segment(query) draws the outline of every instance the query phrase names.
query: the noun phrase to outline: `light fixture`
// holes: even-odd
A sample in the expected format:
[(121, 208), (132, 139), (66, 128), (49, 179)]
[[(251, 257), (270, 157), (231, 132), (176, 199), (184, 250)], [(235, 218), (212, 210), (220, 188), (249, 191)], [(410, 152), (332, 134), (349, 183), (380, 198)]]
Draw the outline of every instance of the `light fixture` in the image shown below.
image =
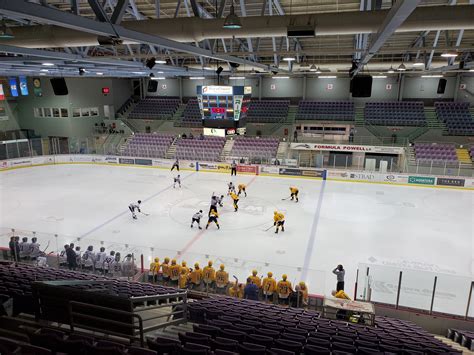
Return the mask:
[(44, 66), (53, 66), (56, 64), (52, 63), (46, 62), (41, 64)]
[(406, 71), (406, 67), (402, 62), (399, 67), (396, 69), (399, 71)]
[(289, 62), (297, 60), (295, 58), (290, 56), (286, 56), (286, 57), (281, 58), (284, 60), (282, 61), (287, 61)]
[(320, 68), (318, 66), (315, 72), (317, 74), (321, 74), (322, 72)]
[(38, 75), (44, 76), (47, 74), (45, 73), (41, 73)]
[(420, 58), (416, 60), (414, 64), (413, 62), (413, 66), (416, 67), (424, 67), (425, 65), (424, 61)]
[(377, 79), (384, 79), (388, 77), (385, 75), (375, 75), (373, 76), (372, 77), (372, 78)]
[(5, 20), (2, 20), (1, 24), (0, 22), (0, 39), (10, 39), (14, 38), (14, 36), (12, 30), (8, 27), (7, 26)]
[(458, 53), (454, 52), (445, 52), (441, 54), (441, 57), (448, 58), (454, 58), (458, 56)]
[(42, 69), (39, 71), (44, 72), (49, 72), (49, 70), (47, 69)]
[(310, 72), (315, 72), (319, 69), (314, 65), (316, 64), (312, 64), (310, 68), (309, 69)]
[(210, 70), (208, 71), (213, 70), (213, 68), (209, 66), (203, 66), (203, 70)]
[(149, 79), (154, 80), (164, 80), (167, 78), (163, 77), (152, 77)]
[(105, 74), (102, 72), (97, 72), (96, 75), (101, 76)]
[(82, 76), (86, 73), (86, 70), (83, 68), (79, 68), (78, 71), (79, 75)]
[(334, 79), (338, 77), (336, 76), (327, 76), (322, 75), (318, 76), (318, 78), (323, 79)]
[(165, 72), (161, 71), (156, 72), (159, 74), (163, 74)]
[(387, 73), (394, 73), (395, 72), (392, 65), (389, 70), (388, 69)]
[(474, 72), (474, 69), (470, 69), (469, 72)]
[(441, 78), (444, 76), (442, 75), (423, 75), (420, 77), (425, 78)]
[(232, 0), (230, 11), (224, 22), (223, 28), (228, 29), (239, 29), (243, 27), (239, 18), (235, 13), (234, 5)]
[(219, 66), (216, 71), (215, 71), (217, 75), (220, 75), (224, 69), (220, 66)]
[(232, 76), (228, 78), (231, 80), (245, 80), (245, 76)]
[(191, 77), (188, 79), (193, 80), (203, 80), (206, 78), (204, 77)]
[(156, 62), (156, 58), (152, 57), (152, 58), (147, 59), (145, 62), (146, 67), (150, 69), (151, 70), (155, 66)]
[(132, 72), (132, 74), (139, 75), (144, 75), (147, 73), (143, 72)]
[(289, 76), (275, 76), (273, 77), (271, 78), (273, 79), (289, 79)]
[(159, 64), (167, 64), (167, 61), (163, 59), (158, 59), (154, 61), (156, 62), (154, 63)]

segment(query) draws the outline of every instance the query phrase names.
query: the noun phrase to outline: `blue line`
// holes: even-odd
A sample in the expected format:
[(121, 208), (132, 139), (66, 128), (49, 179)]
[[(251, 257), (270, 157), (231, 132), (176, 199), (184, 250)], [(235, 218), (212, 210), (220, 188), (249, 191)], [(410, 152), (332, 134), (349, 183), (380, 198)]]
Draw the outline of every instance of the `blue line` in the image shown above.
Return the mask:
[(323, 198), (326, 182), (326, 180), (323, 180), (322, 184), (314, 217), (313, 222), (310, 233), (310, 237), (308, 243), (304, 260), (302, 274), (301, 279), (306, 282), (306, 278), (307, 276), (308, 270), (312, 255), (318, 228), (320, 217), (322, 206)]
[[(95, 227), (89, 231), (81, 235), (80, 238), (83, 238), (98, 230), (117, 219), (121, 217), (129, 212), (128, 208), (126, 211), (122, 212), (106, 221)], [(146, 202), (156, 197), (160, 194), (172, 188), (173, 184), (159, 191), (143, 200), (141, 201)], [(194, 172), (181, 179), (183, 180), (195, 174), (195, 172)]]

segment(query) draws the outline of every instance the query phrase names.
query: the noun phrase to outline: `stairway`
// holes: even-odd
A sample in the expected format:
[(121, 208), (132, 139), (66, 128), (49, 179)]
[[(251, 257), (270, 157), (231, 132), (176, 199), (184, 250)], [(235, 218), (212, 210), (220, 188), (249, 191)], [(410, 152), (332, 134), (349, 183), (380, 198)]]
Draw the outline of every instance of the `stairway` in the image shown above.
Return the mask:
[(416, 165), (416, 158), (414, 148), (410, 146), (410, 147), (407, 148), (407, 156), (408, 164), (413, 166)]
[(456, 154), (458, 159), (460, 163), (464, 164), (468, 164), (471, 165), (472, 163), (472, 161), (468, 150), (464, 148), (457, 148), (456, 150)]
[(288, 150), (290, 142), (282, 142), (284, 141), (280, 142), (278, 147), (277, 154), (276, 158), (281, 162), (285, 159), (287, 158)]
[(355, 107), (355, 116), (354, 118), (356, 127), (361, 127), (365, 126), (364, 107)]
[(285, 123), (289, 124), (293, 124), (294, 123), (296, 119), (296, 115), (298, 111), (298, 106), (289, 106), (289, 108), (287, 118)]
[(438, 119), (435, 108), (433, 107), (425, 107), (424, 111), (427, 124), (427, 127), (431, 129), (442, 129), (443, 133), (447, 133), (447, 131), (446, 127), (443, 122)]
[(234, 144), (234, 140), (232, 139), (227, 139), (225, 144), (221, 152), (220, 157), (220, 161), (226, 161), (226, 159), (229, 155), (231, 151)]
[(177, 146), (176, 146), (178, 138), (176, 137), (173, 141), (169, 148), (168, 149), (165, 155), (165, 158), (168, 159), (175, 159)]
[(186, 104), (180, 104), (174, 115), (173, 115), (171, 120), (174, 122), (174, 126), (177, 127), (181, 127), (182, 115), (186, 107)]

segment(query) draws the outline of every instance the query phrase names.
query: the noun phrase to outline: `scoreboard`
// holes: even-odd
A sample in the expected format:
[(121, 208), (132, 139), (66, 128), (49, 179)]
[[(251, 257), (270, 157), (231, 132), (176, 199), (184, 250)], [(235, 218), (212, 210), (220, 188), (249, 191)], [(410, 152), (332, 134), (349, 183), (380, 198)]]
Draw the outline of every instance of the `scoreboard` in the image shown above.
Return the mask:
[(251, 96), (251, 87), (245, 86), (197, 86), (197, 97), (204, 127), (221, 128), (236, 128), (245, 126), (248, 107)]

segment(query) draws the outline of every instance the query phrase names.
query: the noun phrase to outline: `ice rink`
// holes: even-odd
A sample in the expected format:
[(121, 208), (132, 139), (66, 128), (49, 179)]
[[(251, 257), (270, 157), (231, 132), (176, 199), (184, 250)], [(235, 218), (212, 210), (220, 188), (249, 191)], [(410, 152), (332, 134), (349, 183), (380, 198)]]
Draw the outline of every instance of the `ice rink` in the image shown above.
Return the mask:
[[(346, 291), (352, 295), (358, 263), (388, 262), (421, 265), (459, 275), (472, 276), (473, 244), (473, 192), (456, 190), (328, 181), (306, 179), (244, 175), (233, 177), (232, 182), (247, 184), (248, 197), (241, 197), (239, 211), (234, 213), (229, 196), (220, 210), (220, 231), (212, 224), (208, 230), (190, 229), (191, 216), (201, 208), (207, 216), (212, 191), (225, 196), (230, 175), (217, 173), (181, 171), (182, 188), (172, 189), (172, 177), (177, 173), (161, 169), (91, 165), (56, 165), (13, 170), (0, 173), (2, 245), (7, 246), (10, 228), (28, 231), (36, 231), (43, 249), (49, 237), (52, 241), (47, 251), (62, 249), (62, 244), (76, 241), (84, 251), (90, 243), (97, 251), (102, 241), (107, 250), (127, 250), (144, 254), (146, 266), (152, 256), (168, 256), (184, 260), (191, 266), (197, 261), (204, 265), (208, 257), (218, 263), (224, 262), (229, 272), (242, 279), (255, 267), (263, 274), (271, 270), (279, 278), (284, 271), (291, 281), (307, 280), (312, 292), (329, 294), (336, 284), (335, 276), (330, 271), (341, 262), (346, 270)], [(264, 232), (273, 222), (273, 212), (276, 208), (286, 215), (286, 232), (276, 235), (273, 228)], [(127, 206), (138, 199), (144, 200), (142, 210), (150, 215), (138, 215), (138, 220), (133, 220)], [(291, 184), (300, 188), (300, 202), (282, 201), (288, 195)], [(59, 234), (57, 244), (52, 235)], [(205, 225), (207, 217), (200, 224)]]

